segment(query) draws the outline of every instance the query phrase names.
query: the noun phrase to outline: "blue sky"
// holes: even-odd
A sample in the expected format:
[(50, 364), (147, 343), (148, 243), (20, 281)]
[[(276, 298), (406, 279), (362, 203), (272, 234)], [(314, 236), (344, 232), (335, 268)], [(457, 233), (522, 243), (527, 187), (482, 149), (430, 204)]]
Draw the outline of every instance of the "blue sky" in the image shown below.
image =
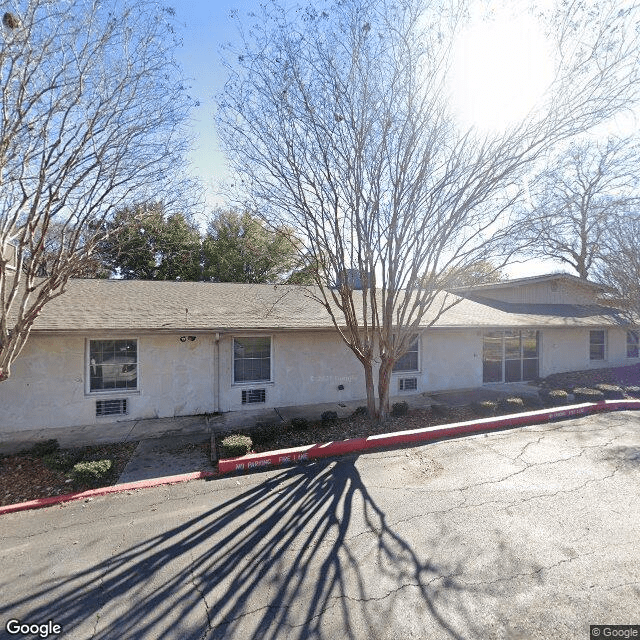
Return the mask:
[(202, 180), (206, 198), (205, 213), (209, 213), (213, 206), (220, 202), (216, 196), (216, 183), (224, 174), (224, 157), (220, 150), (214, 126), (215, 94), (222, 88), (227, 75), (221, 64), (220, 45), (235, 38), (237, 34), (235, 23), (229, 17), (231, 10), (236, 9), (243, 15), (256, 8), (258, 2), (242, 0), (238, 1), (222, 0), (173, 0), (169, 3), (176, 11), (176, 19), (180, 27), (183, 45), (177, 52), (178, 59), (191, 86), (190, 95), (199, 100), (200, 106), (192, 111), (192, 128), (194, 135), (194, 148), (191, 155), (193, 173)]

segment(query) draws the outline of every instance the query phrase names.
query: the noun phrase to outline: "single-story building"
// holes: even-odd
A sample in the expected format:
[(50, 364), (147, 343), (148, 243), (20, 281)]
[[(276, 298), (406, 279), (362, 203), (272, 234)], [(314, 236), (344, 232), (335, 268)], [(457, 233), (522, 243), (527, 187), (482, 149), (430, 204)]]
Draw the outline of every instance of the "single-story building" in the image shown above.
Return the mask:
[[(68, 282), (67, 292), (47, 305), (36, 322), (27, 345), (13, 366), (10, 380), (0, 384), (0, 431), (102, 424), (106, 427), (116, 421), (183, 416), (273, 407), (360, 400), (366, 397), (362, 367), (334, 329), (325, 310), (300, 287), (196, 282), (137, 281), (79, 279)], [(428, 316), (409, 352), (395, 364), (391, 393), (395, 396), (477, 387), (488, 383), (525, 381), (558, 372), (632, 364), (639, 362), (639, 333), (618, 310), (601, 303), (601, 287), (562, 273), (472, 287), (454, 293), (460, 300), (430, 328)]]

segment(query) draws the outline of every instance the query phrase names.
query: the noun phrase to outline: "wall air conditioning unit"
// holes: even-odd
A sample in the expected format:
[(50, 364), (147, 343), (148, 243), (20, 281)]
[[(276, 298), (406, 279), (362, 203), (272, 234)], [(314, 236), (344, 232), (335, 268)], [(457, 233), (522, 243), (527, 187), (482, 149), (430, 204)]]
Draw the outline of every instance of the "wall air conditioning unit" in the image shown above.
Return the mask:
[(128, 407), (127, 398), (121, 399), (96, 400), (96, 417), (99, 417), (115, 415), (127, 415), (128, 411)]
[(266, 389), (251, 389), (249, 390), (242, 390), (242, 404), (265, 403), (266, 401)]
[(412, 391), (417, 390), (417, 377), (412, 377), (408, 378), (399, 378), (399, 391)]

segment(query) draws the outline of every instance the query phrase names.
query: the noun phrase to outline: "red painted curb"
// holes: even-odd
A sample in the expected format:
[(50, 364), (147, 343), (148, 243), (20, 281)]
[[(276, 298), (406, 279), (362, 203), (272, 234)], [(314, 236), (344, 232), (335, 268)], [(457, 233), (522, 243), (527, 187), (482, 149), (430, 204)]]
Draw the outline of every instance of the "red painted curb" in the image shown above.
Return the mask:
[(640, 409), (640, 400), (610, 400), (597, 403), (588, 403), (553, 409), (545, 409), (493, 418), (487, 418), (464, 422), (441, 425), (419, 429), (326, 443), (256, 454), (250, 454), (238, 458), (218, 460), (218, 475), (242, 471), (256, 470), (265, 467), (300, 462), (308, 460), (388, 447), (395, 445), (431, 441), (444, 438), (481, 432), (536, 424), (565, 418), (581, 416), (596, 412), (630, 409)]
[(133, 482), (115, 485), (79, 492), (39, 499), (0, 507), (0, 515), (15, 512), (46, 507), (61, 503), (96, 497), (109, 494), (119, 493), (132, 490), (148, 488), (162, 485), (179, 483), (197, 479), (202, 479), (218, 475), (213, 471), (201, 471), (183, 474)]
[(597, 403), (588, 403), (550, 410), (546, 409), (504, 416), (436, 426), (426, 428), (318, 444), (314, 444), (283, 450), (252, 454), (238, 458), (219, 460), (217, 473), (213, 471), (202, 471), (110, 486), (96, 489), (29, 501), (0, 507), (0, 515), (15, 512), (46, 507), (61, 503), (93, 497), (217, 476), (239, 471), (257, 470), (263, 467), (294, 463), (357, 452), (388, 447), (395, 445), (429, 441), (487, 431), (530, 425), (604, 411), (629, 410), (640, 410), (640, 400), (608, 400)]

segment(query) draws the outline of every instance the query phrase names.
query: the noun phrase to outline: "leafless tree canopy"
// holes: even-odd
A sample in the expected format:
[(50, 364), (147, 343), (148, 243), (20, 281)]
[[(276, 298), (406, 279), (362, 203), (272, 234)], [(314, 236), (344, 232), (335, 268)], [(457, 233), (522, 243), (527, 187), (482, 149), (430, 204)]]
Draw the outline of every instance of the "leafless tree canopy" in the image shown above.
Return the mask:
[(173, 199), (176, 195), (175, 176), (179, 175), (186, 141), (181, 126), (187, 114), (187, 102), (179, 71), (173, 62), (173, 50), (177, 43), (173, 32), (171, 11), (162, 10), (153, 2), (63, 0), (4, 3), (7, 8), (0, 31), (0, 82), (2, 117), (0, 127), (0, 380), (8, 378), (10, 365), (23, 347), (35, 318), (48, 300), (62, 292), (69, 277), (84, 272), (107, 219), (130, 201)]
[(531, 181), (530, 194), (521, 209), (521, 223), (518, 228), (529, 256), (554, 258), (573, 268), (582, 279), (595, 273), (602, 262), (610, 235), (618, 229), (630, 212), (635, 211), (640, 201), (640, 175), (638, 171), (640, 160), (640, 142), (634, 138), (624, 139), (610, 138), (604, 141), (589, 140), (571, 144), (560, 153), (550, 157), (547, 168)]
[[(611, 1), (587, 8), (581, 3), (564, 3), (558, 11), (541, 17), (557, 48), (557, 75), (543, 105), (525, 121), (494, 137), (458, 127), (447, 104), (452, 42), (467, 18), (466, 5), (414, 0), (350, 0), (323, 3), (288, 12), (273, 5), (252, 19), (254, 26), (244, 31), (244, 48), (229, 58), (230, 78), (221, 100), (219, 123), (224, 144), (237, 172), (236, 186), (263, 212), (299, 230), (318, 269), (316, 294), (344, 339), (364, 366), (369, 410), (375, 410), (374, 362), (378, 378), (378, 415), (384, 417), (388, 410), (390, 377), (394, 362), (406, 351), (419, 324), (427, 317), (433, 322), (454, 300), (440, 294), (449, 286), (446, 276), (488, 258), (497, 266), (511, 231), (507, 213), (520, 194), (523, 175), (549, 147), (606, 119), (638, 98), (638, 41), (628, 14)], [(354, 289), (350, 268), (361, 273), (362, 290)]]

